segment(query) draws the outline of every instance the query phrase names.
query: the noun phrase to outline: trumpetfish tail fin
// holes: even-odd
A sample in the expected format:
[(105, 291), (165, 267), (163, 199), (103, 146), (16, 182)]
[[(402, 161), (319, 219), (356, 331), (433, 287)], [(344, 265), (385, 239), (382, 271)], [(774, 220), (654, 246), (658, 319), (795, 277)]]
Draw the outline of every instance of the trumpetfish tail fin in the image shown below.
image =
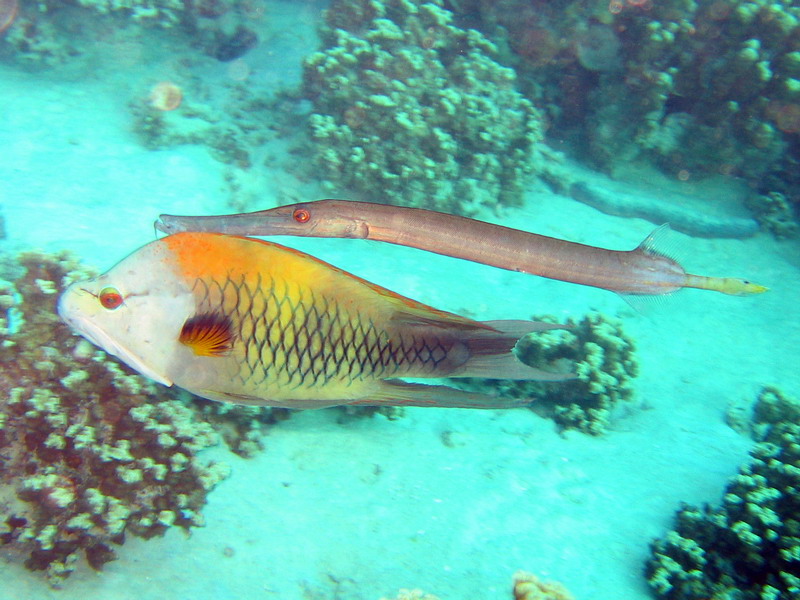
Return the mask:
[[(742, 296), (759, 294), (768, 291), (769, 288), (744, 279), (701, 276), (686, 273), (683, 287), (714, 291), (729, 295)], [(650, 255), (659, 255), (681, 264), (684, 258), (682, 249), (674, 236), (672, 236), (669, 224), (663, 224), (650, 233), (640, 245), (639, 249)], [(628, 295), (623, 296), (628, 302)]]
[(699, 289), (715, 291), (730, 295), (741, 296), (760, 294), (769, 290), (769, 288), (752, 282), (748, 280), (736, 278), (724, 278), (700, 276), (687, 274), (685, 287), (690, 287)]

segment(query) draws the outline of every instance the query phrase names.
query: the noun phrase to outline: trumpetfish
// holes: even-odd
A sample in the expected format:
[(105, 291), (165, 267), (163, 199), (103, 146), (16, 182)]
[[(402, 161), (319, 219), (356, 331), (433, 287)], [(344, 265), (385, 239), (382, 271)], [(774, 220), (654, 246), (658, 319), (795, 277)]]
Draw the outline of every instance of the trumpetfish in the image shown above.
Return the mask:
[(769, 288), (743, 279), (694, 275), (686, 272), (678, 262), (657, 248), (657, 243), (667, 226), (658, 228), (633, 250), (621, 251), (600, 248), (523, 231), (459, 216), (423, 209), (362, 202), (335, 200), (320, 200), (283, 206), (258, 212), (213, 216), (194, 216), (160, 215), (155, 227), (166, 233), (185, 231), (213, 231), (232, 234), (268, 236), (273, 235), (369, 239), (407, 246), (505, 269), (617, 292), (622, 295), (647, 296), (667, 294), (686, 288), (709, 290), (731, 295), (748, 295), (762, 293)]
[(501, 408), (519, 405), (519, 401), (457, 390), (452, 387), (404, 382), (399, 378), (480, 377), (555, 380), (570, 378), (569, 374), (550, 373), (527, 366), (517, 359), (512, 349), (523, 334), (564, 327), (530, 321), (476, 321), (426, 305), (369, 282), (301, 252), (257, 239), (214, 233), (173, 233), (143, 246), (98, 278), (72, 283), (58, 300), (58, 315), (77, 332), (144, 375), (166, 386), (176, 385), (205, 398), (239, 404), (315, 408), (342, 404)]

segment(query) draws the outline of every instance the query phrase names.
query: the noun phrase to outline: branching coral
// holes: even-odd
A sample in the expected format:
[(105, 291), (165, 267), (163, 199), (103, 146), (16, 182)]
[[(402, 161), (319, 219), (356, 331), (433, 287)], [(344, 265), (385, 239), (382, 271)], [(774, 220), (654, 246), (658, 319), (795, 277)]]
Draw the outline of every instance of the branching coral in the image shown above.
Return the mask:
[(759, 442), (751, 452), (751, 459), (729, 483), (721, 506), (717, 508), (684, 506), (677, 514), (676, 529), (652, 544), (653, 557), (647, 563), (647, 578), (658, 596), (670, 600), (704, 600), (710, 598), (736, 598), (740, 600), (774, 600), (800, 597), (800, 456), (800, 427), (797, 423), (800, 404), (774, 388), (765, 388), (760, 394), (754, 409), (754, 431)]
[(235, 453), (246, 458), (253, 456), (263, 449), (263, 434), (267, 426), (289, 419), (292, 411), (284, 408), (237, 405), (209, 400), (193, 396), (192, 406), (221, 436), (231, 450)]
[(316, 163), (332, 186), (371, 200), (469, 213), (476, 205), (519, 204), (524, 176), (532, 171), (535, 148), (541, 137), (541, 122), (537, 110), (515, 90), (515, 72), (494, 62), (496, 47), (476, 31), (452, 26), (452, 15), (439, 0), (424, 2), (417, 0), (334, 0), (327, 12), (327, 26), (321, 30), (324, 49), (307, 57), (304, 66), (304, 93), (313, 101), (315, 111), (309, 119)]
[[(596, 435), (606, 432), (614, 406), (631, 398), (633, 393), (632, 382), (638, 371), (634, 342), (623, 332), (621, 321), (592, 312), (580, 321), (568, 320), (568, 329), (539, 333), (523, 338), (516, 348), (522, 362), (547, 370), (573, 369), (576, 379), (555, 383), (499, 380), (487, 383), (472, 381), (471, 385), (489, 387), (503, 395), (532, 399), (536, 410), (545, 410), (562, 428), (575, 429)], [(535, 320), (555, 322), (554, 318), (537, 316)]]
[(0, 454), (3, 466), (0, 476), (0, 544), (24, 556), (27, 568), (45, 571), (54, 585), (70, 574), (81, 553), (95, 569), (116, 556), (112, 547), (122, 543), (127, 533), (147, 538), (162, 533), (172, 525), (188, 528), (201, 523), (200, 511), (208, 491), (227, 473), (225, 465), (203, 465), (196, 456), (198, 451), (216, 442), (217, 437), (210, 425), (196, 421), (193, 411), (169, 392), (128, 371), (83, 340), (74, 336), (55, 314), (55, 299), (65, 284), (87, 274), (76, 272), (77, 264), (64, 255), (53, 257), (30, 253), (19, 258), (25, 273), (12, 284), (4, 283), (0, 295), (3, 319), (0, 323)]
[(621, 321), (596, 313), (591, 313), (578, 322), (570, 320), (566, 323), (572, 328), (565, 330), (556, 330), (543, 335), (529, 336), (521, 342), (519, 349), (521, 359), (530, 364), (552, 364), (560, 362), (572, 363), (577, 376), (575, 380), (547, 386), (546, 395), (539, 401), (553, 407), (553, 417), (558, 424), (565, 428), (572, 428), (594, 434), (601, 434), (607, 429), (612, 410), (619, 402), (628, 400), (633, 396), (632, 381), (638, 373), (634, 342), (623, 331)]

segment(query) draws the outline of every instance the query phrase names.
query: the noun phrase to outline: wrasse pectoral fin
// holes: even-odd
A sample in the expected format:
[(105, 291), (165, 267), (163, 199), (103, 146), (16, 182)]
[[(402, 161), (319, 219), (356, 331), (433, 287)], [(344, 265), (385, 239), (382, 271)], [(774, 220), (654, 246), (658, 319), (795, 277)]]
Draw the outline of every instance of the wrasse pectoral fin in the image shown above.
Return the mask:
[(232, 348), (234, 337), (233, 328), (230, 318), (220, 313), (203, 313), (192, 316), (185, 322), (180, 332), (179, 341), (193, 350), (196, 355), (214, 357), (225, 356)]
[(460, 390), (446, 386), (411, 383), (394, 380), (381, 381), (378, 390), (366, 398), (347, 403), (356, 406), (409, 406), (455, 408), (490, 409), (504, 409), (524, 406), (529, 403), (530, 399), (502, 398)]

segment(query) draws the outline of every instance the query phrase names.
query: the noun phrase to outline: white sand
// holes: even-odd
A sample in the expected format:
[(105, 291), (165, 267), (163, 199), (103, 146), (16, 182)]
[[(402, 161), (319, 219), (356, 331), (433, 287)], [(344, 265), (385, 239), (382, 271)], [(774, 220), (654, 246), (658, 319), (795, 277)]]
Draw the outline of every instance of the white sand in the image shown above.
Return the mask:
[[(645, 319), (611, 293), (507, 272), (401, 248), (351, 241), (282, 240), (392, 289), (436, 306), (481, 318), (526, 318), (538, 313), (580, 317), (592, 308), (623, 317), (626, 330), (636, 340), (641, 368), (635, 401), (621, 408), (610, 433), (598, 439), (575, 433), (559, 436), (551, 423), (522, 408), (505, 412), (409, 408), (404, 419), (389, 422), (382, 417), (337, 424), (337, 411), (304, 412), (271, 429), (262, 454), (245, 461), (218, 447), (207, 454), (232, 464), (233, 475), (212, 492), (204, 514), (208, 524), (188, 537), (177, 531), (149, 542), (130, 538), (100, 575), (83, 565), (58, 592), (18, 564), (0, 562), (0, 599), (205, 600), (248, 598), (376, 600), (403, 587), (420, 587), (447, 600), (508, 598), (511, 573), (520, 568), (564, 582), (579, 599), (637, 600), (649, 597), (642, 571), (650, 539), (665, 533), (680, 502), (715, 502), (753, 443), (724, 424), (727, 405), (752, 400), (762, 385), (775, 385), (800, 396), (800, 323), (797, 317), (800, 247), (761, 236), (746, 241), (697, 239), (674, 234), (684, 248), (686, 269), (700, 274), (746, 276), (773, 288), (760, 297), (736, 298), (700, 291), (683, 292)], [(161, 212), (185, 213), (223, 211), (223, 167), (196, 146), (156, 152), (144, 150), (133, 135), (126, 105), (150, 76), (143, 67), (129, 77), (27, 75), (5, 68), (0, 73), (0, 203), (12, 247), (70, 248), (103, 269), (153, 237), (152, 220)], [(539, 188), (530, 192), (526, 207), (498, 219), (506, 225), (621, 250), (635, 246), (653, 227), (644, 221), (612, 217)], [(262, 52), (259, 78), (271, 83), (298, 73), (286, 56), (313, 48), (306, 29), (291, 38), (275, 38), (281, 62)], [(273, 28), (288, 21), (293, 4), (272, 4)], [(448, 448), (441, 439), (446, 431), (455, 444)], [(262, 207), (275, 203), (267, 193)]]

